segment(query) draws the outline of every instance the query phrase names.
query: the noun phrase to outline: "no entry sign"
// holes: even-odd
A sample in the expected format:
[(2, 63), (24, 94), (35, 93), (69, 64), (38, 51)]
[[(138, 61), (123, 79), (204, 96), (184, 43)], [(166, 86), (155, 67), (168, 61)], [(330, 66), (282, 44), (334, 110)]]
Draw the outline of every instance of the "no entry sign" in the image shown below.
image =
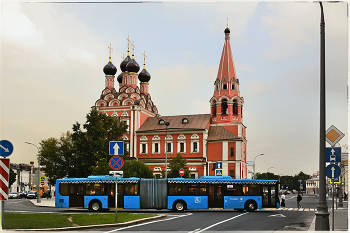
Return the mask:
[(122, 168), (123, 166), (123, 161), (121, 157), (119, 156), (114, 156), (110, 159), (109, 163), (110, 167), (114, 170), (118, 170)]
[(183, 176), (185, 172), (183, 168), (182, 167), (179, 171), (180, 176)]

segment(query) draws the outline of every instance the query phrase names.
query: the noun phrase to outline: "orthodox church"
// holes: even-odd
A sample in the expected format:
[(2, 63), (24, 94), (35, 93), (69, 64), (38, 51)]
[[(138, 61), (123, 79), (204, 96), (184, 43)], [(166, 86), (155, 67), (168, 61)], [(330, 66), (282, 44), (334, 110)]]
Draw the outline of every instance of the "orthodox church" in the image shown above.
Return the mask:
[(131, 59), (129, 49), (130, 41), (128, 37), (128, 55), (120, 64), (121, 73), (117, 77), (118, 87), (113, 86), (117, 69), (112, 63), (110, 54), (108, 63), (103, 69), (105, 76), (105, 88), (93, 107), (100, 111), (117, 118), (128, 125), (128, 131), (124, 134), (123, 138), (130, 157), (146, 163), (152, 169), (155, 176), (160, 177), (165, 170), (165, 164), (179, 152), (188, 161), (187, 165), (192, 177), (196, 178), (205, 175), (214, 176), (216, 168), (223, 169), (216, 171), (223, 175), (239, 179), (247, 178), (247, 158), (246, 153), (247, 149), (246, 128), (243, 124), (243, 109), (244, 99), (240, 96), (239, 85), (239, 80), (236, 74), (230, 43), (230, 28), (224, 29), (225, 39), (216, 79), (213, 78), (214, 84), (214, 92), (212, 97), (209, 101), (208, 114), (165, 116), (159, 116), (157, 106), (153, 103), (149, 90), (149, 84), (151, 77), (145, 66), (145, 58), (143, 69), (139, 73), (140, 67), (134, 58), (134, 48)]

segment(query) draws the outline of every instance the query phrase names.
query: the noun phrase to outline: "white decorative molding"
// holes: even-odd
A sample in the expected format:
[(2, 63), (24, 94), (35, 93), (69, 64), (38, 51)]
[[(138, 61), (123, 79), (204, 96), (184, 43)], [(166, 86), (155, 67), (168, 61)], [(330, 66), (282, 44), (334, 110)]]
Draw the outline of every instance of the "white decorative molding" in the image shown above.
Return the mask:
[(148, 138), (146, 136), (142, 136), (140, 139), (140, 141), (148, 141)]
[(127, 112), (125, 111), (124, 111), (121, 116), (124, 117), (128, 116), (127, 117), (129, 116)]
[(182, 134), (180, 134), (177, 139), (178, 140), (186, 140), (186, 137)]

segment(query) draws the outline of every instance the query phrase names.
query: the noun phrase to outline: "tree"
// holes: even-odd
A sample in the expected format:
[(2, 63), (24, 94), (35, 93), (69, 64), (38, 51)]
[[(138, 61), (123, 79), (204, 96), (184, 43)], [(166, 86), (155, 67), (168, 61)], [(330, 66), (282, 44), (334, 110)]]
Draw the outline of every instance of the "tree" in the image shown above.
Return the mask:
[(92, 109), (86, 117), (86, 123), (84, 124), (82, 129), (80, 124), (77, 121), (73, 126), (73, 133), (67, 132), (58, 139), (52, 137), (40, 142), (40, 149), (39, 153), (40, 165), (45, 166), (45, 172), (49, 178), (49, 182), (54, 184), (57, 179), (65, 177), (85, 177), (91, 174), (94, 168), (104, 161), (108, 163), (109, 159), (109, 141), (119, 141), (125, 131), (126, 133), (127, 126), (115, 118), (99, 112), (95, 109)]
[(127, 178), (131, 177), (146, 178), (154, 178), (153, 173), (149, 166), (142, 162), (137, 160), (125, 160), (122, 169), (121, 169), (124, 173), (123, 172), (123, 177)]
[(9, 181), (9, 187), (13, 186), (12, 185), (16, 180), (17, 174), (13, 171), (12, 167), (10, 170)]
[(40, 142), (40, 154), (39, 158), (40, 160), (40, 164), (45, 167), (45, 171), (47, 175), (48, 179), (51, 184), (55, 184), (56, 179), (66, 177), (71, 177), (74, 172), (74, 162), (73, 145), (71, 132), (67, 131), (66, 133), (61, 135), (60, 139), (53, 138), (49, 138)]
[(83, 126), (84, 132), (81, 128), (81, 125), (77, 122), (73, 126), (72, 140), (74, 145), (74, 172), (72, 175), (75, 177), (85, 177), (91, 174), (93, 166), (96, 166), (97, 161), (104, 158), (109, 161), (110, 156), (109, 153), (109, 141), (115, 141), (120, 140), (122, 136), (127, 130), (127, 125), (115, 118), (102, 113), (95, 109), (92, 109), (86, 117), (87, 121)]
[(177, 153), (176, 157), (173, 157), (171, 158), (169, 163), (170, 171), (167, 175), (168, 178), (175, 178), (181, 176), (179, 175), (179, 171), (182, 167), (183, 168), (185, 172), (183, 176), (183, 178), (189, 178), (190, 176), (190, 172), (188, 168), (187, 166), (186, 168), (187, 162), (187, 160), (183, 158), (181, 154), (179, 153)]

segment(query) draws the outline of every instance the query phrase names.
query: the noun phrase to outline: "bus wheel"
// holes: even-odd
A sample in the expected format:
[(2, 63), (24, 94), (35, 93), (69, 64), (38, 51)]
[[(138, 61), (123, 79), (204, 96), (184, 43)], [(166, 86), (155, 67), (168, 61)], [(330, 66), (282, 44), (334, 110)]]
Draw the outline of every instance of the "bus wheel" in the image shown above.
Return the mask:
[(176, 201), (173, 206), (173, 210), (176, 211), (181, 212), (179, 211), (184, 211), (186, 207), (185, 208), (185, 203), (182, 201)]
[(256, 206), (255, 202), (251, 201), (248, 201), (245, 205), (245, 210), (248, 211), (255, 211), (256, 210)]
[(94, 211), (96, 212), (101, 210), (101, 206), (102, 206), (100, 201), (94, 200), (96, 201), (92, 201), (90, 204), (90, 210)]

